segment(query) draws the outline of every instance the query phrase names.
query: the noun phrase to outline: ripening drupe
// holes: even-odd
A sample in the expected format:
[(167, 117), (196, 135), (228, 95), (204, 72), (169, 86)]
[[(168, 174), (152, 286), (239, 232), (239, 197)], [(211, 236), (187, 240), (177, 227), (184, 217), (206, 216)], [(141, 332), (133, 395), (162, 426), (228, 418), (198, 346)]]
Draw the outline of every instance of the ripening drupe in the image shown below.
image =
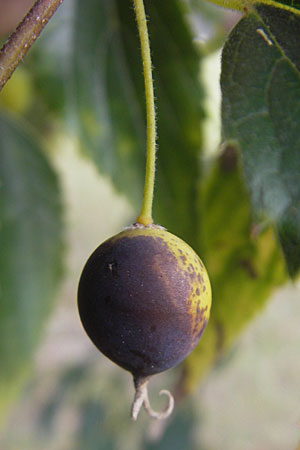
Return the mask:
[(80, 317), (84, 328), (90, 338), (100, 351), (117, 364), (132, 373), (135, 381), (136, 388), (143, 384), (150, 376), (176, 366), (191, 352), (201, 337), (209, 318), (211, 303), (211, 289), (209, 279), (204, 265), (192, 248), (179, 238), (157, 225), (145, 226), (135, 224), (102, 243), (92, 254), (85, 265), (80, 279), (78, 291), (78, 305)]

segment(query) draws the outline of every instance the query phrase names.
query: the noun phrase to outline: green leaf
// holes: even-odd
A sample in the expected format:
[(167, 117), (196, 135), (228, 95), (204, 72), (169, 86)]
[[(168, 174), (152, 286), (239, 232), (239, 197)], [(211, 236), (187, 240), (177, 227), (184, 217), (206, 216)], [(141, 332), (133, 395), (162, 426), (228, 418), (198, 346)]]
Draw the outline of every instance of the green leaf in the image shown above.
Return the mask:
[[(144, 126), (141, 107), (137, 96), (134, 71), (141, 75), (141, 67), (136, 65), (134, 57), (138, 49), (138, 42), (136, 38), (136, 32), (132, 37), (137, 48), (129, 61), (125, 52), (122, 33), (129, 16), (133, 15), (133, 10), (130, 1), (125, 1), (127, 8), (124, 18), (119, 17), (116, 1), (92, 0), (86, 3), (77, 0), (75, 10), (73, 50), (71, 71), (69, 75), (73, 85), (72, 97), (74, 101), (73, 108), (75, 124), (75, 129), (79, 136), (85, 152), (92, 158), (103, 173), (110, 175), (116, 187), (122, 192), (138, 202), (143, 185), (142, 180), (144, 157)], [(129, 35), (134, 30), (128, 29)]]
[(239, 11), (244, 12), (250, 11), (258, 5), (265, 5), (270, 6), (279, 10), (287, 11), (291, 12), (295, 14), (300, 14), (300, 0), (249, 0), (245, 2), (241, 0), (207, 0), (217, 5), (227, 8)]
[(213, 294), (213, 300), (211, 317), (206, 330), (199, 343), (185, 363), (185, 376), (181, 383), (184, 390), (192, 388), (198, 381), (212, 366), (216, 362), (217, 358), (227, 350), (242, 330), (264, 306), (274, 288), (282, 284), (286, 277), (284, 263), (273, 233), (270, 228), (262, 230), (254, 225), (251, 210), (249, 198), (244, 185), (237, 162), (235, 148), (228, 147), (209, 175), (202, 188), (202, 231), (203, 251), (202, 256), (210, 276)]
[[(87, 3), (77, 1), (74, 43), (74, 64), (70, 75), (73, 79), (75, 98), (76, 129), (80, 135), (85, 150), (94, 160), (102, 172), (109, 174), (118, 190), (130, 197), (139, 210), (142, 197), (145, 159), (145, 123), (144, 86), (139, 41), (131, 0), (105, 1), (93, 0)], [(195, 237), (197, 226), (195, 211), (196, 184), (198, 176), (198, 156), (201, 144), (202, 94), (198, 79), (200, 58), (192, 43), (192, 36), (185, 20), (185, 11), (181, 1), (165, 2), (155, 2), (147, 0), (145, 4), (151, 41), (158, 115), (158, 173), (155, 200), (155, 220), (191, 242)]]
[(296, 276), (300, 268), (300, 151), (300, 129), (299, 125), (300, 107), (299, 99), (300, 93), (300, 18), (288, 11), (264, 5), (257, 5), (256, 10), (241, 20), (231, 33), (223, 52), (221, 81), (223, 98), (222, 114), (224, 139), (233, 141), (240, 147), (245, 177), (251, 196), (253, 206), (259, 216), (274, 225), (285, 256), (288, 269), (291, 276)]
[(0, 244), (1, 249), (0, 258), (0, 311), (0, 357), (1, 361), (0, 378), (0, 416), (14, 392), (15, 386), (21, 385), (23, 376), (29, 367), (32, 354), (38, 343), (45, 320), (51, 308), (61, 271), (62, 235), (60, 195), (56, 176), (42, 152), (40, 146), (32, 136), (16, 121), (0, 114), (0, 178), (1, 182), (0, 213), (1, 221)]
[[(272, 290), (285, 279), (284, 265), (271, 230), (266, 230), (256, 239), (250, 239), (252, 220), (250, 203), (237, 167), (225, 172), (220, 168), (215, 169), (203, 191), (199, 187), (199, 156), (201, 149), (201, 121), (203, 114), (201, 107), (203, 96), (198, 79), (200, 57), (194, 49), (190, 32), (185, 23), (180, 2), (145, 2), (151, 39), (157, 102), (159, 146), (158, 155), (158, 176), (155, 201), (155, 219), (188, 241), (199, 253), (208, 267), (213, 287), (213, 306), (211, 322), (197, 348), (186, 362), (185, 386), (193, 386), (204, 372), (212, 367), (221, 351), (227, 349), (243, 328), (260, 309), (267, 300)], [(87, 145), (86, 149), (102, 171), (110, 174), (116, 186), (138, 203), (141, 199), (144, 170), (145, 127), (144, 118), (144, 88), (135, 20), (128, 1), (114, 1), (96, 8), (92, 1), (88, 9), (77, 3), (77, 27), (79, 31), (75, 43), (74, 85), (77, 93), (75, 109), (77, 116), (77, 127)], [(121, 147), (128, 143), (127, 153)]]

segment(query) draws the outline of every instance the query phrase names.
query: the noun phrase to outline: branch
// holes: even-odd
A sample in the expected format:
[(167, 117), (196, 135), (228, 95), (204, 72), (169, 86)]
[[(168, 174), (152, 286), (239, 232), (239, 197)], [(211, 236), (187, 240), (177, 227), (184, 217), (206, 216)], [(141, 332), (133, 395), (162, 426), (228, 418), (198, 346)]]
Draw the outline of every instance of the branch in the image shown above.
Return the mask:
[(0, 52), (0, 91), (12, 75), (14, 71), (43, 29), (63, 0), (37, 0), (31, 9), (19, 25), (15, 31), (8, 39), (1, 49)]

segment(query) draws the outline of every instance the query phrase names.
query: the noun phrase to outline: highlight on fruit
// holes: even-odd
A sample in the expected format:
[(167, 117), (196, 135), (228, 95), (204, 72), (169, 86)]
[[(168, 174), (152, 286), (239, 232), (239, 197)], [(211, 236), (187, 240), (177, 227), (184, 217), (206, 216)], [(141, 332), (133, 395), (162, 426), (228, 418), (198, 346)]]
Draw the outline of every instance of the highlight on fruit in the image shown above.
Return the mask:
[(132, 407), (131, 416), (135, 421), (142, 405), (150, 416), (159, 419), (168, 417), (173, 410), (174, 402), (172, 395), (166, 390), (159, 392), (168, 396), (168, 407), (162, 412), (153, 411), (149, 402), (147, 384), (151, 376), (176, 366), (191, 352), (198, 342), (208, 322), (211, 305), (211, 289), (209, 279), (203, 263), (191, 247), (182, 240), (159, 226), (135, 224), (102, 243), (90, 256), (82, 272), (78, 289), (78, 305), (80, 317), (86, 333), (101, 352), (118, 365), (132, 373), (136, 392)]

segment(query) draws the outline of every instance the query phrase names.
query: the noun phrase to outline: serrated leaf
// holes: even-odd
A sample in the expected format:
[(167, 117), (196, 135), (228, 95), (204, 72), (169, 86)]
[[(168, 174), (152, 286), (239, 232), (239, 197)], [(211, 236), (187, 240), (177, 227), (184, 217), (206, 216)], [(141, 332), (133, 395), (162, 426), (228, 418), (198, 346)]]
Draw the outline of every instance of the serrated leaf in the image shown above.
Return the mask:
[(264, 306), (274, 288), (282, 284), (286, 277), (284, 263), (273, 233), (270, 228), (262, 230), (256, 229), (253, 223), (250, 202), (238, 167), (234, 148), (229, 147), (214, 168), (202, 187), (202, 225), (203, 257), (211, 280), (213, 295), (213, 302), (210, 321), (204, 334), (199, 343), (185, 363), (186, 372), (181, 387), (188, 389), (192, 388), (198, 381), (213, 365), (221, 354), (227, 350), (242, 330)]
[[(139, 210), (142, 197), (145, 159), (145, 125), (144, 86), (139, 41), (131, 0), (99, 1), (92, 0), (87, 4), (77, 1), (74, 49), (74, 62), (72, 73), (76, 96), (75, 113), (77, 118), (76, 127), (86, 150), (103, 173), (109, 174), (118, 190), (129, 196)], [(155, 2), (147, 0), (145, 4), (151, 41), (157, 102), (159, 146), (158, 155), (158, 173), (155, 200), (155, 220), (191, 242), (197, 229), (194, 208), (196, 183), (198, 175), (198, 155), (201, 144), (201, 121), (203, 114), (201, 107), (202, 94), (198, 79), (200, 58), (192, 43), (192, 37), (185, 20), (182, 2)]]
[(30, 359), (37, 344), (47, 316), (50, 310), (61, 273), (61, 254), (62, 248), (60, 195), (56, 175), (44, 156), (38, 143), (18, 122), (0, 114), (0, 178), (1, 182), (0, 215), (1, 220), (0, 243), (1, 250), (0, 257), (0, 357), (1, 361), (0, 376), (0, 412), (9, 400), (8, 396), (13, 394), (15, 384), (19, 384), (30, 363)]
[(224, 140), (233, 140), (240, 147), (245, 178), (250, 191), (253, 206), (260, 216), (274, 224), (285, 256), (288, 269), (292, 276), (296, 276), (300, 268), (300, 129), (299, 125), (300, 109), (300, 18), (291, 12), (264, 5), (257, 5), (256, 10), (241, 20), (231, 33), (223, 51), (221, 80), (223, 99), (222, 111)]

